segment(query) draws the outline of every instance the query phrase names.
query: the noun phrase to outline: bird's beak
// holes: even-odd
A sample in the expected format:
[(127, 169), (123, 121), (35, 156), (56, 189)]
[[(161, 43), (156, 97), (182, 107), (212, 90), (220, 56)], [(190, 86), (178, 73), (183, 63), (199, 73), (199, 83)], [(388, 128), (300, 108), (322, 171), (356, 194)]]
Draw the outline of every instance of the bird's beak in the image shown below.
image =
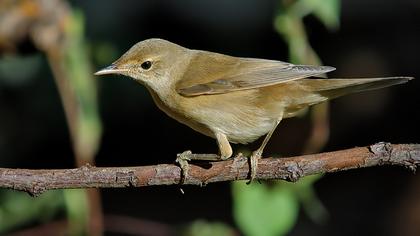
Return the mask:
[(126, 70), (128, 69), (122, 69), (117, 67), (117, 65), (113, 64), (111, 64), (111, 65), (100, 70), (93, 74), (95, 75), (99, 75), (114, 74), (120, 74), (128, 71)]

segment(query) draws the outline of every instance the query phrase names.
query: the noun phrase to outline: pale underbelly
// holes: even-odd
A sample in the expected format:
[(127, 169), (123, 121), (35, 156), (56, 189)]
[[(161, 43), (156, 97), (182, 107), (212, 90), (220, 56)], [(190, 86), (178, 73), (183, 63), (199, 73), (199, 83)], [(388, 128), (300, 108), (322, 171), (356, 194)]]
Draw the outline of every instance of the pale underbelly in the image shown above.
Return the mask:
[(271, 114), (271, 117), (265, 110), (257, 108), (253, 106), (241, 106), (226, 104), (222, 107), (225, 109), (203, 107), (199, 110), (191, 113), (191, 115), (201, 124), (211, 130), (213, 133), (218, 132), (225, 134), (230, 142), (235, 143), (240, 143), (244, 144), (252, 142), (264, 135), (274, 128), (276, 121), (280, 118), (280, 114), (275, 115)]
[[(260, 137), (266, 134), (273, 129), (279, 119), (293, 116), (298, 109), (289, 110), (287, 105), (281, 101), (255, 104), (257, 98), (254, 91), (244, 91), (236, 92), (236, 95), (240, 94), (242, 96), (232, 96), (234, 93), (219, 95), (212, 97), (201, 96), (190, 98), (179, 97), (179, 101), (183, 101), (182, 106), (178, 103), (171, 106), (164, 105), (162, 101), (153, 92), (152, 95), (158, 107), (171, 117), (199, 132), (205, 135), (215, 138), (215, 133), (220, 132), (227, 136), (229, 142), (246, 144), (254, 141)], [(217, 98), (217, 100), (210, 99), (208, 98)]]

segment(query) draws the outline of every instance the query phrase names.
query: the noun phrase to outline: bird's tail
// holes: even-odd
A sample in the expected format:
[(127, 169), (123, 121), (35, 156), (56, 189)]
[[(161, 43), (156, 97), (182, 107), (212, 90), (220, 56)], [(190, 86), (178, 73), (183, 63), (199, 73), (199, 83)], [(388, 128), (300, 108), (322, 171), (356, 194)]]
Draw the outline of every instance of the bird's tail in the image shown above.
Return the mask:
[(316, 92), (330, 99), (334, 98), (351, 93), (355, 93), (363, 91), (373, 90), (387, 87), (408, 82), (410, 80), (414, 77), (386, 77), (384, 78), (363, 78), (341, 79), (306, 79), (305, 83), (312, 92)]

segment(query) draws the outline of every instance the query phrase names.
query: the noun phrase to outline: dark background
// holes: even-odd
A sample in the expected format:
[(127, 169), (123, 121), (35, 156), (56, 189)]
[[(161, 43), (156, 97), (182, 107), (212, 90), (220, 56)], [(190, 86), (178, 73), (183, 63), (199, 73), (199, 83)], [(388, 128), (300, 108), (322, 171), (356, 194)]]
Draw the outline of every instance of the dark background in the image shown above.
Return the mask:
[[(152, 37), (164, 38), (189, 48), (208, 50), (237, 56), (265, 58), (287, 61), (288, 53), (286, 44), (273, 28), (273, 20), (277, 7), (277, 1), (164, 1), (74, 1), (71, 6), (81, 9), (85, 15), (87, 37), (92, 46), (105, 42), (115, 46), (116, 58), (137, 42)], [(328, 31), (314, 16), (305, 18), (306, 28), (312, 45), (325, 64), (338, 68), (329, 77), (365, 77), (401, 75), (419, 77), (420, 73), (417, 56), (420, 51), (420, 2), (416, 0), (389, 1), (371, 0), (344, 0), (342, 4), (341, 28), (334, 32)], [(330, 219), (323, 225), (314, 224), (303, 213), (291, 235), (401, 235), (402, 230), (413, 227), (413, 222), (420, 223), (420, 212), (412, 210), (420, 205), (420, 176), (400, 167), (377, 167), (329, 174), (316, 183), (316, 192), (330, 213)], [(102, 145), (96, 160), (98, 166), (130, 166), (173, 162), (176, 154), (191, 148), (194, 152), (217, 152), (217, 146), (214, 140), (197, 133), (168, 117), (155, 106), (146, 89), (131, 80), (119, 76), (100, 78), (100, 105), (104, 128)], [(6, 83), (0, 84), (0, 144), (2, 167), (37, 168), (68, 168), (74, 166), (72, 152), (62, 107), (48, 66), (43, 59), (44, 66), (34, 75), (34, 79), (19, 87)], [(398, 143), (420, 143), (418, 126), (420, 97), (418, 93), (420, 83), (418, 79), (406, 84), (386, 89), (347, 96), (331, 102), (330, 122), (331, 136), (323, 151), (328, 151), (372, 144), (379, 141)], [(202, 187), (185, 187), (183, 196), (176, 186), (155, 187), (136, 189), (102, 189), (104, 213), (129, 215), (175, 225), (182, 225), (199, 218), (232, 224), (230, 183), (219, 183)], [(279, 154), (287, 156), (299, 154), (310, 129), (309, 117), (302, 117), (283, 121), (269, 144), (265, 155)], [(107, 65), (97, 60), (94, 66), (99, 68)]]

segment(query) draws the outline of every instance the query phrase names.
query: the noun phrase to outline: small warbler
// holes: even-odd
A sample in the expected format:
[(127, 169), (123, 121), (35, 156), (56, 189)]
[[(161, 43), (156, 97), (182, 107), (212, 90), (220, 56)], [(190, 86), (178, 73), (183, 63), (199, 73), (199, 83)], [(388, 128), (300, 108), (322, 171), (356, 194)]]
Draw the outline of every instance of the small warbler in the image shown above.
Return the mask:
[(281, 119), (292, 117), (309, 106), (316, 104), (350, 93), (382, 88), (407, 82), (412, 77), (361, 78), (353, 79), (328, 79), (319, 77), (336, 69), (329, 66), (297, 65), (280, 61), (261, 59), (235, 57), (212, 52), (197, 50), (191, 50), (168, 41), (160, 39), (149, 39), (136, 44), (117, 60), (109, 66), (95, 73), (96, 75), (113, 74), (119, 74), (127, 76), (144, 85), (149, 91), (156, 105), (169, 116), (203, 134), (215, 138), (219, 147), (220, 155), (212, 154), (193, 154), (189, 151), (179, 154), (177, 160), (181, 164), (184, 179), (188, 173), (188, 160), (194, 159), (207, 160), (224, 160), (232, 156), (233, 152), (230, 143), (250, 143), (262, 136), (266, 135), (260, 147), (251, 154), (250, 175), (251, 180), (255, 178), (258, 158), (262, 156), (263, 150)]

